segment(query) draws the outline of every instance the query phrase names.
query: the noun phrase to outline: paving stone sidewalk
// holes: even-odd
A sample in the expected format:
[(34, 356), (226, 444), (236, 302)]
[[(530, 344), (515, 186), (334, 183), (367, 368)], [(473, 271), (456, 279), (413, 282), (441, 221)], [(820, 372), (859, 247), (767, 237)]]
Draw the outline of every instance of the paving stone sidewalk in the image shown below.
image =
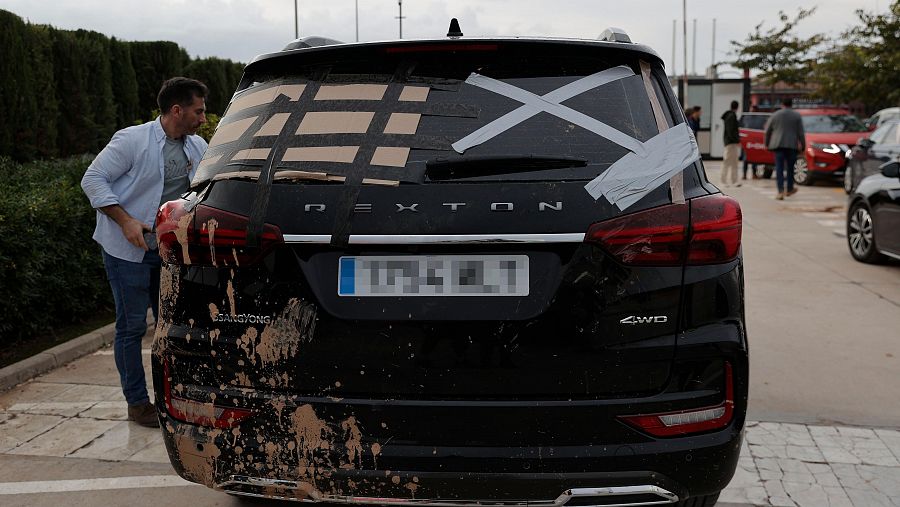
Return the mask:
[(727, 489), (722, 494), (719, 502), (731, 502), (761, 506), (836, 507), (900, 507), (900, 431), (894, 430), (761, 422), (750, 422), (747, 427), (737, 473)]
[[(900, 507), (900, 431), (893, 430), (759, 422), (749, 422), (737, 472), (728, 488), (723, 492), (718, 505), (722, 507), (759, 506), (838, 507)], [(113, 461), (169, 463), (159, 430), (140, 427), (126, 421), (125, 407), (110, 349), (103, 349), (26, 383), (0, 395), (0, 455), (99, 459)], [(8, 481), (0, 470), (0, 482)]]

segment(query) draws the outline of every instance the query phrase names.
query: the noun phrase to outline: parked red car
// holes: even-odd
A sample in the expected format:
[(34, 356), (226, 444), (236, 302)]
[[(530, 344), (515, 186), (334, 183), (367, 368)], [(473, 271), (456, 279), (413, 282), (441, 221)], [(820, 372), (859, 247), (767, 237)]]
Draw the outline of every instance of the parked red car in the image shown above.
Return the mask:
[(857, 118), (844, 109), (796, 109), (803, 117), (803, 123), (806, 136), (806, 149), (803, 157), (798, 157), (794, 170), (794, 179), (797, 184), (808, 185), (819, 179), (843, 178), (847, 163), (847, 155), (861, 138), (868, 138), (870, 133), (866, 126)]
[[(847, 110), (838, 108), (823, 108), (819, 109), (795, 109), (802, 116), (806, 138), (806, 149), (802, 156), (798, 156), (794, 169), (794, 179), (797, 184), (808, 185), (819, 179), (827, 179), (842, 178), (847, 164), (846, 155), (861, 138), (866, 138), (871, 134), (864, 124)], [(770, 177), (774, 164), (774, 154), (765, 147), (765, 124), (772, 113), (765, 113), (744, 113), (740, 119), (740, 135), (742, 148), (748, 163), (765, 165), (764, 176)]]
[(764, 164), (763, 177), (770, 177), (774, 166), (774, 153), (768, 150), (765, 145), (764, 140), (765, 125), (772, 113), (750, 112), (746, 112), (741, 115), (739, 122), (739, 131), (740, 141), (746, 162), (752, 164)]

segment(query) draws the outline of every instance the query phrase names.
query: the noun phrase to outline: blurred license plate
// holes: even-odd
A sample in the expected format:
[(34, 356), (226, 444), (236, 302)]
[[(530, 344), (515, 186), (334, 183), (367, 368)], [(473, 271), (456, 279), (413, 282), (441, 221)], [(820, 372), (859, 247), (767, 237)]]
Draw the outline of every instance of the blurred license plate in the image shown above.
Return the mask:
[(338, 296), (527, 296), (529, 292), (529, 260), (527, 255), (446, 255), (408, 256), (342, 256), (339, 261)]

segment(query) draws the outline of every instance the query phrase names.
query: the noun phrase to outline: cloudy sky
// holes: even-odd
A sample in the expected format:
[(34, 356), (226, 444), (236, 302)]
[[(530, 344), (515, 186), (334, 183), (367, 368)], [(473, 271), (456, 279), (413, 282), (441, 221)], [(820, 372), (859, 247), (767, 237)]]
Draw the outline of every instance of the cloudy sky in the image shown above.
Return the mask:
[[(247, 63), (256, 55), (280, 49), (294, 37), (294, 0), (28, 0), (0, 0), (0, 7), (33, 22), (68, 29), (85, 28), (127, 40), (172, 40), (186, 49), (193, 56), (217, 56)], [(667, 70), (672, 68), (673, 20), (678, 20), (678, 39), (675, 63), (679, 73), (683, 70), (682, 1), (674, 0), (403, 0), (403, 38), (444, 37), (451, 17), (458, 17), (463, 32), (467, 35), (528, 35), (595, 38), (608, 26), (622, 27), (634, 41), (650, 45), (663, 57)], [(715, 61), (729, 60), (730, 40), (743, 40), (761, 21), (768, 27), (775, 26), (779, 9), (794, 15), (798, 6), (819, 8), (816, 13), (798, 26), (800, 36), (821, 32), (835, 36), (856, 22), (855, 9), (883, 12), (892, 0), (801, 0), (797, 3), (780, 0), (687, 0), (689, 70), (695, 67), (701, 74), (713, 59), (713, 18), (716, 22)], [(320, 35), (348, 42), (356, 40), (355, 6), (358, 2), (359, 41), (394, 39), (398, 36), (398, 0), (296, 0), (299, 7), (300, 36)], [(697, 19), (696, 58), (693, 54), (693, 19)]]

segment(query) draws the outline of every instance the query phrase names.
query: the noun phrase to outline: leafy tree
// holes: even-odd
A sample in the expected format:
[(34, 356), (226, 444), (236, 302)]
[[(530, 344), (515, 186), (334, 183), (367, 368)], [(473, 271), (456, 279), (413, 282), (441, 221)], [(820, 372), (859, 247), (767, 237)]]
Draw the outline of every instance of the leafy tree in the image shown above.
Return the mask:
[(800, 8), (796, 16), (792, 19), (782, 11), (778, 12), (781, 25), (763, 31), (763, 22), (759, 23), (744, 42), (731, 41), (732, 49), (737, 58), (729, 63), (738, 68), (746, 68), (760, 70), (759, 78), (763, 83), (774, 87), (775, 83), (782, 82), (789, 84), (803, 83), (807, 81), (814, 59), (813, 52), (825, 39), (824, 34), (817, 34), (805, 39), (792, 33), (799, 22), (815, 13), (815, 8), (809, 9)]
[(856, 100), (862, 101), (873, 112), (881, 108), (900, 105), (900, 89), (897, 85), (897, 75), (900, 68), (900, 0), (895, 0), (884, 14), (868, 13), (861, 9), (856, 11), (860, 24), (844, 32), (839, 40), (823, 53), (813, 69), (813, 76), (819, 85), (816, 95), (837, 103), (846, 103)]

